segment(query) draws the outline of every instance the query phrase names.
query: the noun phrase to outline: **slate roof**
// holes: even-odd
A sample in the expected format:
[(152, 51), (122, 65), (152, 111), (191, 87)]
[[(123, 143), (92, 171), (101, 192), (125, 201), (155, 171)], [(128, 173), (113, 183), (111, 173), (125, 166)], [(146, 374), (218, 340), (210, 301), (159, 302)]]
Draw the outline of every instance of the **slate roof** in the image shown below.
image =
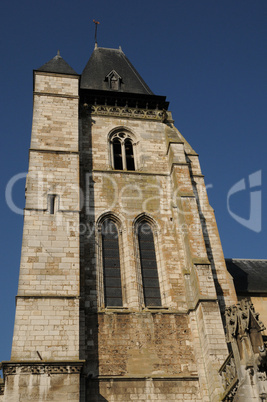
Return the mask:
[(117, 74), (121, 77), (121, 86), (119, 92), (134, 93), (140, 94), (153, 95), (153, 93), (130, 62), (121, 49), (95, 48), (81, 76), (81, 82), (80, 87), (83, 89), (89, 89), (109, 91), (114, 91), (109, 86), (108, 80), (104, 80), (112, 70), (115, 70)]
[(235, 287), (237, 294), (242, 293), (267, 293), (267, 260), (249, 259), (225, 259), (228, 272), (232, 275), (234, 282)]
[(37, 71), (47, 72), (64, 74), (77, 75), (78, 75), (69, 65), (60, 55), (58, 51), (58, 54), (52, 59), (39, 68)]

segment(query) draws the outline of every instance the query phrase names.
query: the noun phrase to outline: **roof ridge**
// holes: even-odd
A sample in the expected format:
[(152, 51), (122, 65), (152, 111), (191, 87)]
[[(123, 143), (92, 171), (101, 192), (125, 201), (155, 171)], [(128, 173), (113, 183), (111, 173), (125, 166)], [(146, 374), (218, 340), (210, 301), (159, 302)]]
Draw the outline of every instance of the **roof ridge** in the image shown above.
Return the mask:
[(94, 49), (94, 51), (99, 49), (110, 50), (115, 51), (113, 50), (120, 52), (124, 54), (124, 53), (120, 47), (119, 49), (113, 48), (99, 47), (98, 47)]

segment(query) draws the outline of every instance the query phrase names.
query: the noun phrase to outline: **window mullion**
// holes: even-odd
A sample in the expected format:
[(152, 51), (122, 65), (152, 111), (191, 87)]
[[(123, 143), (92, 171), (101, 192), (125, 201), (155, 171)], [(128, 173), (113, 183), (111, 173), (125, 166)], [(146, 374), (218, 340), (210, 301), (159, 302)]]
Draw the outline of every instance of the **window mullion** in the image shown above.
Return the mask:
[(123, 141), (121, 145), (122, 147), (122, 156), (123, 166), (123, 170), (127, 170), (126, 154), (125, 149), (125, 141)]
[(137, 170), (137, 166), (135, 165), (137, 165), (136, 160), (136, 152), (135, 145), (137, 145), (133, 143), (132, 146), (133, 153), (134, 165), (134, 169)]
[(114, 144), (112, 140), (111, 145), (111, 162), (113, 170), (115, 168), (114, 155), (115, 150), (114, 149)]

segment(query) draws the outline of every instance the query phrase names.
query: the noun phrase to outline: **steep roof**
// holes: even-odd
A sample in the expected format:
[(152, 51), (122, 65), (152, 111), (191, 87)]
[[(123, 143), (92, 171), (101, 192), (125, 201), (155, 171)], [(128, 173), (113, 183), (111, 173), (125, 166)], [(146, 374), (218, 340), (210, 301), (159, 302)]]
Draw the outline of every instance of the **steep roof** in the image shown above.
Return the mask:
[(78, 75), (60, 55), (58, 50), (57, 55), (52, 59), (39, 68), (37, 71), (47, 72), (64, 74), (77, 75)]
[(267, 260), (249, 259), (225, 259), (226, 263), (227, 269), (232, 276), (234, 281), (235, 288), (237, 293), (267, 293)]
[(130, 62), (121, 49), (95, 48), (81, 76), (81, 89), (89, 89), (109, 91), (114, 91), (109, 87), (108, 77), (110, 73), (115, 72), (120, 79), (121, 83), (119, 91), (121, 92), (153, 95), (153, 93)]

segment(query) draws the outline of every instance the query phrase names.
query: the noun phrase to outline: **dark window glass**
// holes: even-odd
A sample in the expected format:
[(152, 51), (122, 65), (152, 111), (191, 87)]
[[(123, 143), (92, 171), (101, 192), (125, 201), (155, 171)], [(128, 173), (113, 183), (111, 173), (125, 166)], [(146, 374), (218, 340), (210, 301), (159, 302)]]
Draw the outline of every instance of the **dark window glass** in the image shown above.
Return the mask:
[(144, 222), (139, 225), (138, 230), (138, 236), (141, 266), (143, 286), (145, 304), (147, 307), (152, 306), (161, 306), (161, 299), (157, 266), (153, 234), (151, 226), (146, 222)]
[(50, 214), (54, 214), (55, 212), (55, 203), (56, 195), (50, 195), (49, 198), (49, 210)]
[(122, 154), (122, 150), (121, 143), (119, 139), (115, 138), (113, 142), (113, 147), (114, 165), (114, 169), (118, 170), (122, 170), (123, 169)]
[(113, 221), (107, 219), (102, 225), (102, 247), (103, 269), (104, 283), (105, 305), (108, 306), (122, 306), (122, 290), (121, 285), (120, 262), (119, 253), (118, 232), (117, 228)]
[(126, 140), (125, 143), (125, 148), (126, 160), (127, 170), (129, 170), (134, 171), (135, 169), (134, 159), (133, 150), (133, 146), (131, 140)]

